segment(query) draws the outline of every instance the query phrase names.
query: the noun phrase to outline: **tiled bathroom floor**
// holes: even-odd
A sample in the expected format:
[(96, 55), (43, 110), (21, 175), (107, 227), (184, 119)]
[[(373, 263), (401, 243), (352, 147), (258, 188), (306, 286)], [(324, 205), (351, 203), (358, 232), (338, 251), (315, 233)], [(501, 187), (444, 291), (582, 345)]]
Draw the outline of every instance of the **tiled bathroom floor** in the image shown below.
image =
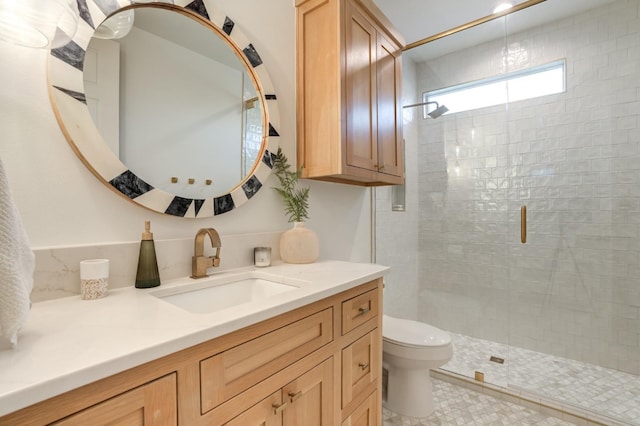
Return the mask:
[(417, 425), (421, 426), (444, 425), (489, 425), (493, 426), (504, 425), (536, 425), (545, 426), (558, 425), (567, 426), (575, 424), (524, 406), (495, 398), (491, 396), (460, 386), (455, 385), (441, 380), (433, 379), (433, 392), (436, 409), (430, 417), (420, 419), (404, 417), (383, 408), (383, 426), (402, 426)]
[[(525, 391), (530, 394), (540, 395), (557, 401), (615, 419), (629, 425), (640, 425), (640, 377), (618, 371), (520, 348), (509, 348), (505, 345), (461, 335), (450, 333), (454, 343), (454, 358), (442, 369), (473, 378), (475, 370), (484, 372), (485, 382), (498, 386)], [(505, 358), (504, 364), (498, 364), (488, 360), (493, 355)]]

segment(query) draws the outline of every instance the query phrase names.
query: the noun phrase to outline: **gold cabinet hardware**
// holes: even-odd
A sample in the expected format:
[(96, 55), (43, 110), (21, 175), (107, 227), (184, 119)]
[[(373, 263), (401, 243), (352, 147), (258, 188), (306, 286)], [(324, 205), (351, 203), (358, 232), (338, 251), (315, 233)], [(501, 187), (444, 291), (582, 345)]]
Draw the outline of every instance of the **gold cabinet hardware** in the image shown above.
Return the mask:
[(367, 362), (366, 364), (361, 362), (358, 365), (363, 371), (367, 369), (369, 366), (369, 365)]
[(210, 179), (206, 179), (205, 182), (206, 185), (210, 185), (212, 184), (212, 180)]
[(171, 183), (176, 183), (178, 182), (178, 178), (176, 177), (171, 177)]
[(189, 184), (193, 184), (195, 183), (195, 179), (193, 178), (189, 178), (188, 181)]
[(281, 413), (286, 407), (287, 406), (287, 402), (283, 402), (285, 403), (279, 404), (273, 403), (272, 406), (274, 410), (274, 414), (276, 415)]
[(290, 401), (290, 402), (294, 402), (302, 396), (302, 391), (299, 391), (296, 393), (292, 391), (288, 392), (288, 394)]
[(527, 220), (526, 205), (522, 205), (521, 208), (521, 242), (522, 244), (526, 244), (527, 236)]
[(361, 307), (357, 310), (359, 310), (359, 315), (364, 315), (370, 312), (370, 307), (366, 306), (368, 307)]

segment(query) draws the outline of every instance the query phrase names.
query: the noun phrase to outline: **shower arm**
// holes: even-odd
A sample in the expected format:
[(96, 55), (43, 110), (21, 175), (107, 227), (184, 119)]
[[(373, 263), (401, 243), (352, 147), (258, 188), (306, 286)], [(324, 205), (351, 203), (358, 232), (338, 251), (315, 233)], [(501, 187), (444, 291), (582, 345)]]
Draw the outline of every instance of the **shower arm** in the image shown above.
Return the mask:
[(434, 101), (426, 101), (428, 102), (417, 103), (408, 105), (404, 105), (403, 108), (407, 108), (421, 106), (425, 106), (431, 104), (435, 104), (436, 106), (436, 108), (440, 108), (440, 106), (438, 102)]

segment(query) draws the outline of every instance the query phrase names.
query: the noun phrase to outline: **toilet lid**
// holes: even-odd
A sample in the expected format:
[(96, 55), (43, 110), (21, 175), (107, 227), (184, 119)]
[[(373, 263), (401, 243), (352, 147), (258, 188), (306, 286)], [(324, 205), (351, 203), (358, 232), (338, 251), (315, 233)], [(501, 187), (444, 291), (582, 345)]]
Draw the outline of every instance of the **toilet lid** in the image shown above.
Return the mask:
[(443, 346), (451, 343), (451, 337), (445, 332), (433, 326), (420, 322), (409, 320), (395, 318), (383, 314), (383, 338), (403, 346)]

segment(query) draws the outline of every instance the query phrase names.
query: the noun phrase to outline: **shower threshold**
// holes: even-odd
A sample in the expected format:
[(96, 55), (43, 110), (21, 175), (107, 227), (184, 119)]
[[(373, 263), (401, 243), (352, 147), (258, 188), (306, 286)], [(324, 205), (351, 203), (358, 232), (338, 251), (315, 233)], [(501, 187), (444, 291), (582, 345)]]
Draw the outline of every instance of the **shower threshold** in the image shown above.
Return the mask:
[[(473, 381), (476, 371), (483, 372), (484, 382), (508, 394), (531, 400), (548, 402), (544, 405), (551, 407), (561, 407), (561, 411), (566, 411), (589, 419), (601, 416), (604, 424), (640, 425), (640, 377), (631, 374), (586, 363), (529, 350), (449, 332), (452, 337), (454, 345), (454, 355), (450, 362), (439, 369), (444, 373), (450, 372)], [(498, 357), (504, 359), (502, 364), (491, 361), (491, 357)]]

